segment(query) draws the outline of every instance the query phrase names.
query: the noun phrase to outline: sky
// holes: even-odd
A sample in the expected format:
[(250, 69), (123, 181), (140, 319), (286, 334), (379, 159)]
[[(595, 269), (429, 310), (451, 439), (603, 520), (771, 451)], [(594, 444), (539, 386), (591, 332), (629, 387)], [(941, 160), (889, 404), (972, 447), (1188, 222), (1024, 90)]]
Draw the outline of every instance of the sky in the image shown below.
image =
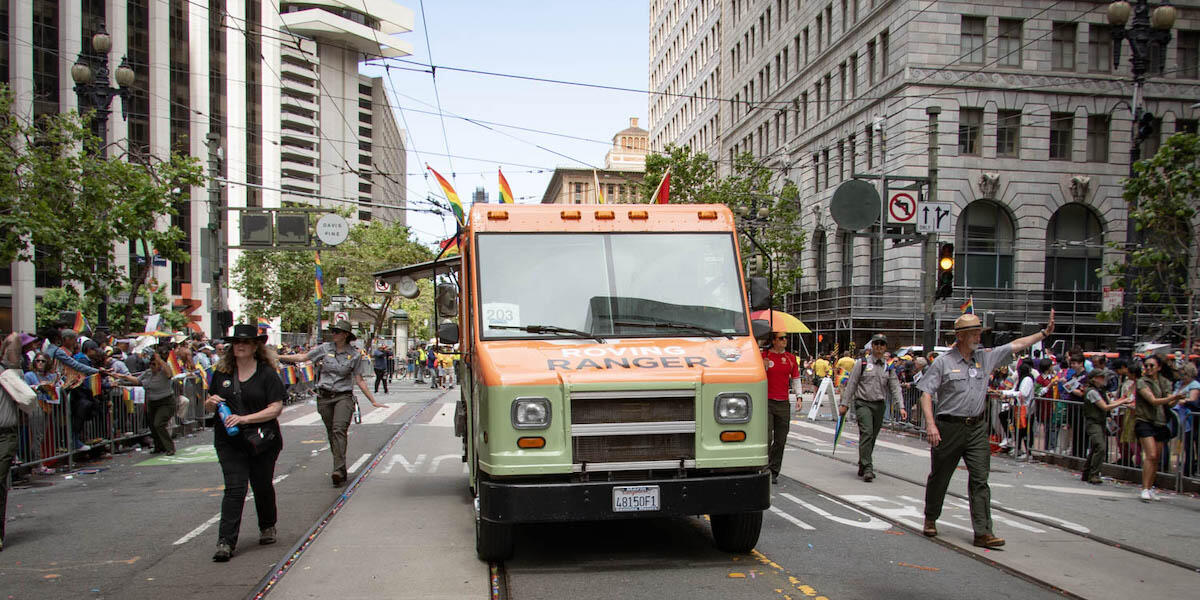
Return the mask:
[[(423, 64), (647, 90), (648, 83), (648, 3), (644, 0), (617, 0), (613, 2), (426, 0), (424, 19), (421, 0), (405, 0), (399, 3), (414, 11), (414, 31), (398, 38), (413, 45), (413, 56), (388, 62), (388, 70), (375, 63), (360, 64), (360, 73), (384, 77), (400, 129), (408, 131), (408, 204), (414, 208), (429, 208), (425, 200), (429, 193), (441, 198), (441, 190), (425, 168), (426, 163), (450, 180), (467, 209), (476, 186), (484, 186), (492, 203), (499, 200), (497, 168), (502, 168), (518, 203), (539, 203), (555, 167), (602, 167), (614, 134), (628, 126), (630, 117), (639, 117), (639, 126), (648, 129), (647, 94), (530, 81), (436, 69), (437, 97), (433, 78)], [(453, 219), (410, 210), (407, 223), (421, 242), (430, 244), (454, 234)], [(491, 125), (492, 130), (467, 122), (455, 116), (572, 136), (582, 140)], [(438, 96), (444, 119), (414, 110), (438, 112)]]

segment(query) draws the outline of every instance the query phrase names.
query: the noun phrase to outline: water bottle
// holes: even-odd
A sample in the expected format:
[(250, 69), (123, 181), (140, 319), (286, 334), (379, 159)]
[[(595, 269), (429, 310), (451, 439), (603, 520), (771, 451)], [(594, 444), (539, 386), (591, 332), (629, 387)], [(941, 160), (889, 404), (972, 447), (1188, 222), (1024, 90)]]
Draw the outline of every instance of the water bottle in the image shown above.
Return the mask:
[[(233, 414), (225, 402), (221, 402), (218, 406), (218, 414), (223, 425), (228, 417)], [(238, 435), (240, 431), (239, 426), (233, 425), (235, 426), (228, 426), (225, 428), (228, 435), (232, 437)]]

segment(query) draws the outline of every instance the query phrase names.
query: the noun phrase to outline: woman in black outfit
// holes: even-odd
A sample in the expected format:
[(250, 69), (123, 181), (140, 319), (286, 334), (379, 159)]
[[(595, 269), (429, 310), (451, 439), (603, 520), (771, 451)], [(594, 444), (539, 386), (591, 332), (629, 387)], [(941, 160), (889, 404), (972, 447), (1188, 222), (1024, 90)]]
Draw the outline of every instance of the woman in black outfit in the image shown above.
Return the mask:
[[(265, 345), (267, 335), (259, 335), (255, 325), (239, 324), (234, 327), (233, 334), (224, 339), (231, 344), (214, 368), (209, 396), (204, 404), (207, 410), (216, 413), (220, 402), (225, 402), (233, 414), (214, 427), (214, 444), (223, 473), (225, 488), (222, 502), (217, 548), (212, 560), (219, 562), (228, 561), (236, 547), (248, 482), (253, 490), (260, 534), (259, 544), (275, 543), (277, 514), (275, 492), (272, 481), (276, 461), (282, 447), (282, 438), (277, 418), (281, 412), (286, 392), (278, 373), (275, 353)], [(267, 434), (273, 433), (274, 441), (257, 453), (244, 436), (258, 428), (263, 428)], [(236, 425), (240, 430), (237, 436), (229, 436), (225, 428)]]

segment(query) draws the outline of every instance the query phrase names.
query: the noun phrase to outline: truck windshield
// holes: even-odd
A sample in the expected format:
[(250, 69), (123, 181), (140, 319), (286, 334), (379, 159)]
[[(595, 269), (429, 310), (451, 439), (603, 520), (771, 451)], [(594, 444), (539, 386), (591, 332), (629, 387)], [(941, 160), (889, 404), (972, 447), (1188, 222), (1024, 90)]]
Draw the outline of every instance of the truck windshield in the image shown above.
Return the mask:
[(513, 328), (529, 326), (567, 328), (597, 336), (652, 337), (708, 335), (715, 334), (746, 335), (747, 321), (731, 233), (671, 233), (553, 234), (481, 233), (477, 240), (480, 323), (484, 339), (549, 337), (545, 332), (535, 333)]

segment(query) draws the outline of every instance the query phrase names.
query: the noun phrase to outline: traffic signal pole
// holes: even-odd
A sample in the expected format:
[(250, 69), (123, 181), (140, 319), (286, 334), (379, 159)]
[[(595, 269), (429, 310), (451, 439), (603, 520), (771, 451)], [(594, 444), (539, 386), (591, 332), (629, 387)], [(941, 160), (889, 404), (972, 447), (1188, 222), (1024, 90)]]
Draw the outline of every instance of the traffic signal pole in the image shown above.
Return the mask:
[[(925, 236), (922, 251), (922, 262), (923, 266), (922, 287), (924, 324), (922, 342), (924, 353), (928, 354), (935, 347), (937, 322), (934, 312), (934, 297), (936, 286), (937, 263), (936, 234), (930, 233)], [(938, 116), (942, 110), (939, 106), (930, 106), (925, 109), (929, 119), (928, 156), (928, 195), (929, 201), (937, 202), (938, 180)]]

